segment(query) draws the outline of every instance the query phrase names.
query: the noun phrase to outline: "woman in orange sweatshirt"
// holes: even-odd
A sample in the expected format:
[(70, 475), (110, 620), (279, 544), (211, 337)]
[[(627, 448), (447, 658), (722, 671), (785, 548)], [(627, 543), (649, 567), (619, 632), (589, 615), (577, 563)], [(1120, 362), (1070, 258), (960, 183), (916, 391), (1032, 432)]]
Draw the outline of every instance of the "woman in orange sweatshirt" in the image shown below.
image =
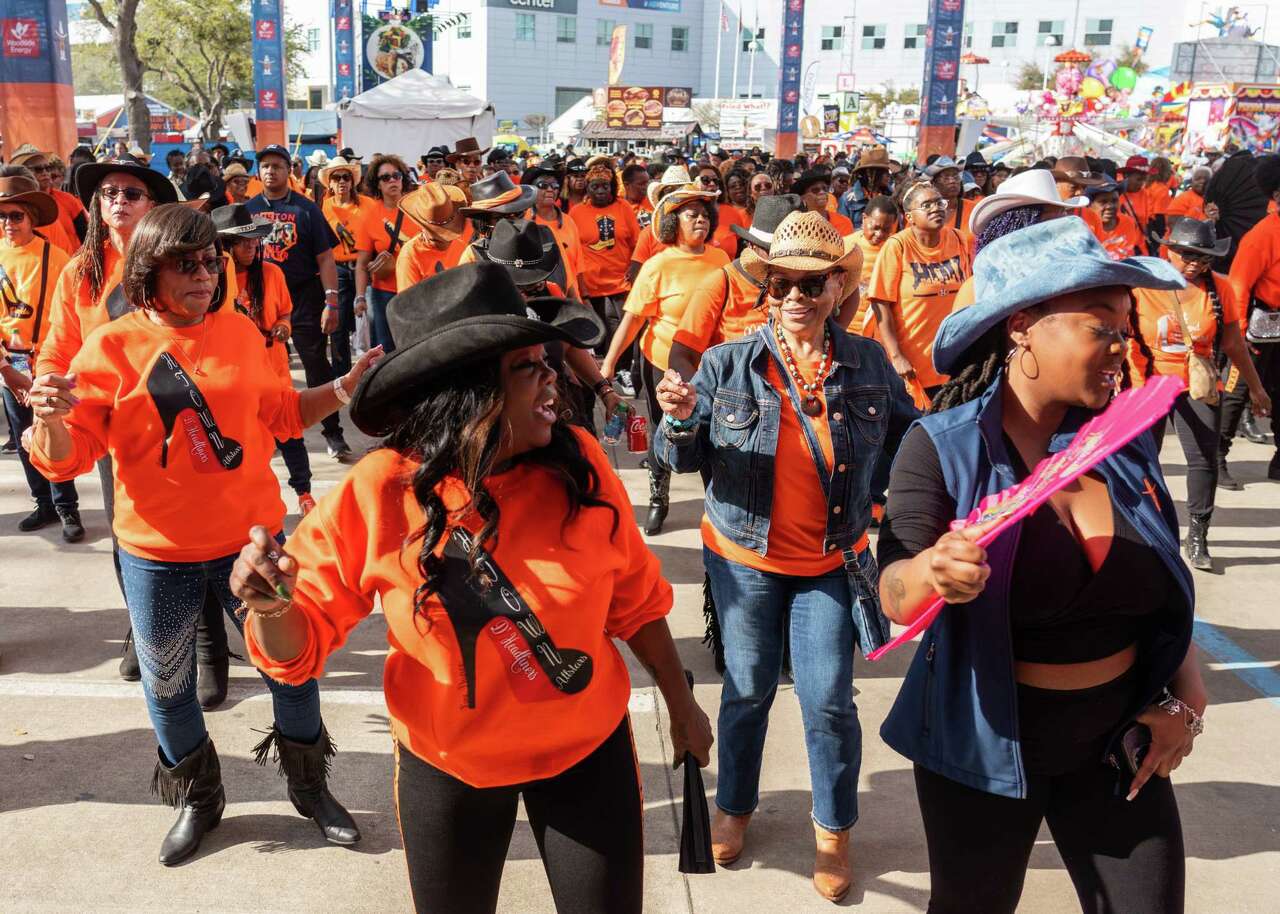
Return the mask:
[(463, 265), (426, 279), (393, 298), (387, 316), (399, 348), (363, 380), (350, 406), (353, 421), (369, 435), (388, 436), (302, 522), (282, 553), (264, 527), (256, 527), (233, 572), (233, 587), (251, 611), (245, 637), (250, 658), (274, 680), (309, 682), (380, 599), (390, 646), (383, 681), (396, 744), (395, 800), (414, 901), (419, 911), (493, 912), (519, 798), (523, 797), (559, 910), (576, 914), (640, 914), (643, 882), (642, 805), (627, 710), (631, 681), (613, 638), (625, 641), (655, 679), (668, 707), (675, 760), (691, 750), (701, 766), (709, 761), (710, 722), (692, 699), (666, 621), (673, 593), (638, 532), (626, 492), (595, 439), (556, 415), (554, 377), (543, 344), (594, 345), (604, 328), (592, 309), (565, 298), (524, 299), (503, 265), (485, 262)]
[[(280, 538), (285, 510), (270, 463), (275, 438), (290, 439), (340, 406), (380, 351), (371, 349), (344, 378), (300, 393), (280, 383), (253, 324), (233, 309), (220, 309), (225, 293), (215, 227), (210, 218), (180, 204), (154, 209), (138, 223), (123, 265), (122, 293), (133, 310), (94, 332), (72, 361), (68, 376), (42, 375), (34, 380), (30, 397), (36, 415), (31, 462), (52, 481), (75, 478), (105, 454), (111, 458), (115, 488), (114, 525), (126, 596), (141, 663), (145, 699), (160, 746), (152, 789), (181, 811), (161, 846), (160, 862), (171, 866), (195, 854), (203, 835), (219, 823), (226, 803), (218, 760), (197, 703), (194, 676), (194, 622), (210, 585), (228, 613), (236, 606), (228, 586), (232, 564), (251, 523), (266, 521)], [(276, 723), (256, 751), (263, 764), (274, 743), (294, 807), (318, 823), (328, 841), (350, 845), (360, 838), (353, 820), (328, 791), (324, 774), (334, 749), (321, 720), (317, 682), (300, 681), (292, 687), (270, 682)]]

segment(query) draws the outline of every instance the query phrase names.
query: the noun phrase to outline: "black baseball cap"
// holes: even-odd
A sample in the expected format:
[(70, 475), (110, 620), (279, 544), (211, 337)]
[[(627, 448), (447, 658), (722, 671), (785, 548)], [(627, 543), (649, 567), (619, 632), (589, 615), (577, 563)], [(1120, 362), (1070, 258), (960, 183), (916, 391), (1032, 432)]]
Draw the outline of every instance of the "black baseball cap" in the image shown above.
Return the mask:
[(258, 151), (256, 155), (257, 163), (260, 165), (264, 158), (270, 155), (280, 156), (288, 167), (292, 164), (292, 157), (288, 149), (284, 146), (280, 144), (271, 144)]

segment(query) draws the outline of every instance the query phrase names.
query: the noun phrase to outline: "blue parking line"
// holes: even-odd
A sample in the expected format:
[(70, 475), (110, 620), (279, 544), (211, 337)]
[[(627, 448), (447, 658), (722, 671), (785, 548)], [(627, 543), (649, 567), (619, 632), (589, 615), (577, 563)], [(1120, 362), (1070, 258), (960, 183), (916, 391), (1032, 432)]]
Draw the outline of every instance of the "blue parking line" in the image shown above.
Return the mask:
[(1220, 663), (1239, 665), (1229, 671), (1280, 708), (1280, 674), (1272, 667), (1265, 665), (1234, 642), (1210, 623), (1197, 619), (1194, 623), (1194, 639), (1198, 646)]

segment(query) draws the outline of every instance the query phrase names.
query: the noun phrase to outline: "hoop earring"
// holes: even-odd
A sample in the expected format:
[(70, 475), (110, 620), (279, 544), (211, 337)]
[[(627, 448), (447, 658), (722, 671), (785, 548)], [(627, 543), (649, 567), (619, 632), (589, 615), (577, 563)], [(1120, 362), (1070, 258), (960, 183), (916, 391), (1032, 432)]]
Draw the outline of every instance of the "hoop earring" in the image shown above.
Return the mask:
[[(1018, 365), (1019, 369), (1028, 380), (1034, 380), (1038, 379), (1040, 372), (1038, 360), (1028, 347), (1021, 347), (1018, 359)], [(1028, 373), (1023, 364), (1027, 355), (1031, 356), (1033, 360), (1035, 370), (1034, 374)]]

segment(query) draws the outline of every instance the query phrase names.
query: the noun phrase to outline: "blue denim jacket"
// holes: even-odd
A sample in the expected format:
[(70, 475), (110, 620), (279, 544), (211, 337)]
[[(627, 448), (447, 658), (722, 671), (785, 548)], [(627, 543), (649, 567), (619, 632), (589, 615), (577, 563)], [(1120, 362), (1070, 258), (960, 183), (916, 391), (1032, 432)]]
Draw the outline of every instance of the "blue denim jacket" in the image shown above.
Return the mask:
[[(946, 607), (924, 634), (895, 703), (880, 731), (884, 741), (898, 752), (931, 771), (985, 792), (1016, 798), (1026, 797), (1027, 783), (1019, 744), (1017, 698), (1008, 596), (1020, 530), (1018, 524), (986, 547), (991, 573), (985, 590), (971, 603)], [(1123, 784), (1128, 773), (1118, 762), (1117, 740), (1126, 725), (1168, 684), (1186, 656), (1192, 633), (1194, 594), (1192, 576), (1180, 558), (1177, 519), (1163, 478), (1152, 435), (1147, 432), (1098, 465), (1095, 471), (1106, 481), (1113, 502), (1162, 560), (1176, 583), (1175, 594), (1139, 645), (1140, 698), (1110, 737), (1103, 760), (1114, 765)], [(919, 420), (937, 448), (948, 491), (956, 499), (956, 516), (963, 519), (984, 497), (1009, 487), (1017, 480), (1002, 435), (1001, 378), (975, 401)], [(1090, 413), (1072, 410), (1050, 443), (1050, 454), (1065, 449)]]
[[(765, 376), (769, 358), (773, 358), (783, 379), (788, 377), (770, 324), (745, 337), (710, 348), (704, 355), (692, 383), (697, 393), (693, 430), (678, 434), (664, 421), (654, 429), (654, 450), (661, 465), (681, 474), (710, 467), (710, 478), (705, 501), (707, 515), (718, 531), (737, 545), (766, 555), (774, 493), (775, 461), (781, 406), (780, 394)], [(847, 334), (833, 321), (829, 321), (834, 368), (823, 385), (828, 409), (816, 421), (827, 421), (833, 447), (834, 467), (819, 470), (819, 479), (827, 479), (826, 550), (848, 550), (856, 544), (869, 525), (872, 496), (882, 496), (887, 483), (888, 467), (906, 431), (919, 414), (879, 343)], [(881, 640), (861, 632), (864, 651)], [(820, 453), (816, 436), (810, 436), (810, 451)]]

